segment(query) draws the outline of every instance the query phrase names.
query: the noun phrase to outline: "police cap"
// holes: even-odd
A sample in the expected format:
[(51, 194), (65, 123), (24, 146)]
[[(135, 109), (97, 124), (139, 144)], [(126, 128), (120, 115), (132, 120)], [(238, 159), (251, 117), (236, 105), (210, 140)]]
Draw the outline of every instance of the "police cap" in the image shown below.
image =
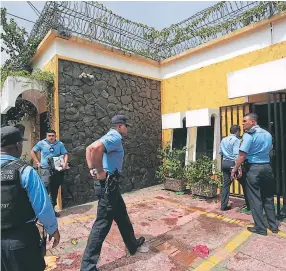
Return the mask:
[(131, 124), (127, 122), (127, 118), (123, 115), (118, 115), (114, 116), (111, 120), (111, 123), (114, 124), (125, 124), (127, 126), (132, 126)]
[(23, 141), (27, 141), (27, 139), (23, 138), (21, 131), (17, 128), (12, 126), (3, 126), (5, 127), (1, 127), (1, 147), (5, 147), (6, 146), (15, 144), (18, 142)]

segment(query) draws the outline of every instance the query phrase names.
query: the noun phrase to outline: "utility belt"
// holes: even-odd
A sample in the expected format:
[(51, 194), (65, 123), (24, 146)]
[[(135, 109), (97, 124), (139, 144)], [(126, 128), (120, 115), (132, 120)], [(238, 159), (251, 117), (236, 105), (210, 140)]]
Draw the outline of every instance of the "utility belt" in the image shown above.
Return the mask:
[[(104, 194), (108, 195), (115, 191), (118, 188), (120, 175), (118, 169), (115, 169), (114, 173), (112, 174), (108, 174), (108, 172), (105, 180), (98, 180), (94, 182), (98, 182), (97, 183), (99, 182), (101, 187), (104, 188)], [(97, 185), (96, 183), (94, 184)]]

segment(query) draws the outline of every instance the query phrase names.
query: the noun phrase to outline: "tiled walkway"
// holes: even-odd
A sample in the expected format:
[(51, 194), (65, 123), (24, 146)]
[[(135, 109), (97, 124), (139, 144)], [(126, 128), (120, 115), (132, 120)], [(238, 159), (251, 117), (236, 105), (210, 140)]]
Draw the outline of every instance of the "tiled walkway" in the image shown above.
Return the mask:
[[(243, 201), (239, 199), (233, 199), (233, 209), (222, 213), (219, 208), (220, 204), (219, 200), (201, 200), (188, 195), (176, 195), (175, 193), (162, 190), (162, 186), (156, 186), (123, 195), (137, 236), (145, 236), (149, 249), (149, 253), (139, 253), (127, 258), (125, 247), (115, 222), (103, 246), (101, 257), (98, 266), (100, 271), (114, 270), (119, 271), (168, 271), (199, 270), (264, 271), (279, 271), (286, 270), (286, 223), (282, 223), (279, 228), (283, 231), (276, 235), (269, 233), (267, 237), (251, 234), (246, 230), (246, 226), (251, 223), (251, 216), (236, 212), (238, 208), (243, 205)], [(59, 220), (61, 235), (61, 243), (57, 248), (49, 250), (46, 260), (48, 264), (47, 270), (69, 270), (73, 271), (78, 270), (89, 233), (95, 219), (97, 202), (94, 202), (62, 211)], [(209, 252), (208, 256), (192, 251), (199, 245), (204, 246)]]

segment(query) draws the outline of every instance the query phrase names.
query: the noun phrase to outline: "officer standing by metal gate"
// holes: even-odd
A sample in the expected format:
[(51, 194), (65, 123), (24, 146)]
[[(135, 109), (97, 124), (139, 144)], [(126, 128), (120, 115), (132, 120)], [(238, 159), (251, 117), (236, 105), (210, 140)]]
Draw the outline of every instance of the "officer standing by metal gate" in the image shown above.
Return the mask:
[(108, 133), (86, 148), (86, 157), (88, 166), (90, 170), (90, 174), (96, 179), (94, 186), (96, 195), (99, 199), (97, 213), (97, 217), (92, 228), (83, 257), (80, 271), (97, 271), (96, 265), (98, 261), (103, 243), (111, 227), (113, 220), (116, 222), (125, 244), (131, 255), (135, 254), (138, 248), (142, 246), (145, 241), (145, 237), (135, 238), (133, 227), (129, 218), (124, 201), (120, 193), (118, 181), (119, 177), (117, 173), (122, 171), (124, 152), (122, 144), (122, 136), (127, 136), (127, 118), (123, 115), (117, 115), (112, 118), (111, 123), (112, 127)]
[[(67, 168), (68, 164), (68, 156), (67, 151), (64, 145), (61, 141), (56, 140), (56, 132), (53, 130), (48, 130), (46, 134), (46, 139), (40, 141), (35, 145), (31, 151), (31, 155), (34, 161), (38, 168), (40, 168), (40, 173), (41, 177), (45, 184), (49, 194), (51, 195), (51, 201), (54, 208), (57, 204), (57, 200), (58, 192), (59, 188), (63, 181), (64, 177), (64, 171), (52, 171), (49, 163), (49, 159), (57, 156), (64, 155), (63, 170)], [(40, 163), (36, 154), (37, 152), (41, 152), (41, 161)], [(59, 213), (55, 212), (56, 216), (59, 216)]]
[(19, 159), (22, 153), (23, 143), (24, 139), (21, 134), (20, 130), (11, 126), (1, 127), (1, 152), (0, 156), (1, 170), (1, 271), (43, 271), (45, 267), (44, 255), (42, 253), (45, 249), (45, 242), (41, 242), (39, 231), (35, 223), (38, 218), (43, 225), (50, 236), (50, 240), (54, 237), (53, 247), (57, 246), (60, 240), (57, 221), (48, 195), (45, 187), (37, 172), (32, 168)]
[[(230, 129), (230, 136), (223, 138), (221, 142), (219, 152), (223, 157), (222, 164), (222, 168), (224, 181), (222, 190), (221, 203), (221, 211), (226, 211), (231, 209), (231, 206), (228, 206), (229, 197), (230, 191), (230, 186), (232, 181), (231, 178), (231, 170), (234, 166), (239, 154), (240, 138), (240, 125), (233, 125)], [(249, 204), (247, 195), (246, 184), (245, 176), (241, 176), (238, 180), (242, 186), (245, 200), (247, 209), (249, 209)]]
[(272, 137), (270, 133), (257, 125), (258, 117), (255, 113), (248, 113), (243, 120), (243, 128), (246, 133), (244, 134), (240, 148), (240, 152), (236, 164), (231, 173), (232, 179), (240, 166), (245, 161), (248, 195), (250, 203), (251, 212), (254, 220), (255, 226), (246, 228), (251, 232), (263, 235), (267, 235), (267, 229), (264, 223), (263, 210), (264, 208), (270, 229), (274, 233), (278, 233), (278, 223), (275, 216), (274, 197), (274, 178), (270, 162), (270, 153), (272, 149)]

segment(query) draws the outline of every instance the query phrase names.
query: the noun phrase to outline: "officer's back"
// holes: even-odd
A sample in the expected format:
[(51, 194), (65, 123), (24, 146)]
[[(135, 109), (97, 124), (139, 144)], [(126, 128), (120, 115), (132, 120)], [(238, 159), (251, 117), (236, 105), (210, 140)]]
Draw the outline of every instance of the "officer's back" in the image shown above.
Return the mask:
[(19, 129), (9, 126), (1, 127), (1, 153), (0, 157), (1, 173), (1, 270), (8, 271), (41, 271), (45, 269), (44, 255), (40, 246), (40, 237), (39, 232), (35, 224), (37, 216), (44, 226), (49, 235), (54, 238), (54, 247), (58, 244), (60, 238), (57, 221), (49, 198), (44, 185), (36, 171), (18, 158), (21, 156), (24, 139)]

